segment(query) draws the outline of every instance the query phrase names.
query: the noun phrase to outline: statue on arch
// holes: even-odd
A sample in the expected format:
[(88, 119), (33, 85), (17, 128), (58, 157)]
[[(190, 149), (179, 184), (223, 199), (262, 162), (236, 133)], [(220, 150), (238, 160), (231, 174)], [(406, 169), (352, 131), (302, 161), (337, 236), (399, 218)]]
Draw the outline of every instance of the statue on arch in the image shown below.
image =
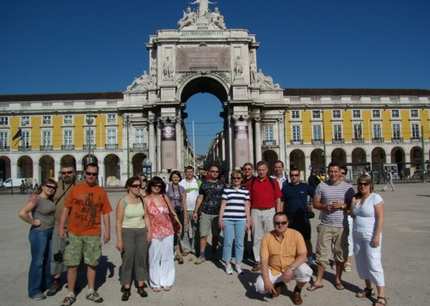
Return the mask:
[(204, 16), (209, 13), (209, 4), (213, 4), (214, 3), (208, 0), (196, 0), (191, 4), (197, 4), (199, 5), (199, 9), (198, 10), (199, 16)]
[(171, 80), (173, 77), (173, 67), (169, 56), (166, 56), (165, 60), (163, 64), (163, 78), (166, 80)]
[(241, 57), (239, 56), (237, 56), (235, 61), (234, 68), (234, 78), (240, 78), (242, 77), (244, 72), (243, 69), (243, 65), (241, 61)]

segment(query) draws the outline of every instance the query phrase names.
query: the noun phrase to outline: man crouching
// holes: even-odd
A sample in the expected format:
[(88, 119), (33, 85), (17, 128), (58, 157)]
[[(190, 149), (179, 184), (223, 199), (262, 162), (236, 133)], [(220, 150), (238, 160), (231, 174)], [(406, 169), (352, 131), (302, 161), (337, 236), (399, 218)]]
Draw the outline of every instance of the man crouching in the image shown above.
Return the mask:
[(291, 280), (296, 280), (296, 286), (292, 295), (292, 302), (296, 305), (302, 304), (301, 291), (304, 285), (309, 282), (312, 276), (312, 269), (305, 263), (307, 260), (307, 250), (303, 237), (298, 231), (288, 228), (288, 219), (284, 212), (279, 212), (274, 215), (273, 219), (275, 228), (272, 232), (265, 234), (261, 244), (260, 254), (261, 260), (261, 275), (256, 279), (255, 287), (257, 292), (263, 294), (270, 294), (274, 297), (279, 296), (284, 286)]

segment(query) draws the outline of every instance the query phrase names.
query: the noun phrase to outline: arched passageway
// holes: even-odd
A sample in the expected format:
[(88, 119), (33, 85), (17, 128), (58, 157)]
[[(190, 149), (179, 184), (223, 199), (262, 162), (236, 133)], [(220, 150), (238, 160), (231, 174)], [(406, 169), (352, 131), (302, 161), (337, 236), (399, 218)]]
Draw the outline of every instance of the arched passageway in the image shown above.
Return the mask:
[(1, 156), (0, 159), (0, 180), (4, 180), (11, 177), (11, 166), (10, 159), (6, 156)]
[(114, 154), (111, 154), (106, 156), (104, 160), (105, 174), (106, 182), (106, 186), (120, 186), (121, 184), (120, 160), (118, 156)]
[(54, 159), (50, 156), (48, 155), (44, 155), (46, 156), (42, 156), (39, 160), (39, 173), (40, 183), (43, 183), (46, 179), (55, 177), (55, 163)]
[(17, 164), (17, 178), (33, 178), (33, 160), (28, 156), (22, 156), (18, 159)]

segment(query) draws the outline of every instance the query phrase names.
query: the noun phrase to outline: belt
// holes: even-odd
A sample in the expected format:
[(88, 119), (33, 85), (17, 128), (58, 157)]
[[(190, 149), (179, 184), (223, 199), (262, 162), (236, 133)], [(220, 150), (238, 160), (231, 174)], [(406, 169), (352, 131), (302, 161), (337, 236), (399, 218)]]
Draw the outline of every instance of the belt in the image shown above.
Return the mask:
[(251, 209), (262, 210), (270, 210), (275, 208), (273, 207), (269, 208), (253, 208)]

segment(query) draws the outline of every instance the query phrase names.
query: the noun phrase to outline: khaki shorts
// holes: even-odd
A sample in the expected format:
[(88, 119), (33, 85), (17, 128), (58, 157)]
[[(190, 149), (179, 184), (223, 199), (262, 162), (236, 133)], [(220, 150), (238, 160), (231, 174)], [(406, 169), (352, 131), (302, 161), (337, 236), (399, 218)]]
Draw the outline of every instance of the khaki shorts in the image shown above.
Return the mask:
[(218, 223), (219, 217), (218, 215), (211, 215), (203, 213), (201, 213), (199, 221), (199, 225), (200, 237), (206, 237), (210, 235), (208, 234), (212, 234), (212, 236), (218, 236), (219, 231), (219, 227)]
[(69, 267), (74, 267), (79, 265), (83, 256), (84, 259), (84, 263), (90, 266), (97, 266), (99, 259), (101, 255), (101, 242), (99, 236), (76, 236), (69, 233), (68, 239), (68, 243), (65, 249), (64, 258), (64, 264)]
[(331, 259), (330, 254), (333, 254), (333, 257), (336, 262), (344, 262), (348, 255), (348, 230), (344, 230), (344, 228), (342, 228), (320, 224), (317, 228), (318, 238), (317, 237), (316, 255), (316, 259), (317, 263), (325, 268), (329, 265), (329, 260)]

